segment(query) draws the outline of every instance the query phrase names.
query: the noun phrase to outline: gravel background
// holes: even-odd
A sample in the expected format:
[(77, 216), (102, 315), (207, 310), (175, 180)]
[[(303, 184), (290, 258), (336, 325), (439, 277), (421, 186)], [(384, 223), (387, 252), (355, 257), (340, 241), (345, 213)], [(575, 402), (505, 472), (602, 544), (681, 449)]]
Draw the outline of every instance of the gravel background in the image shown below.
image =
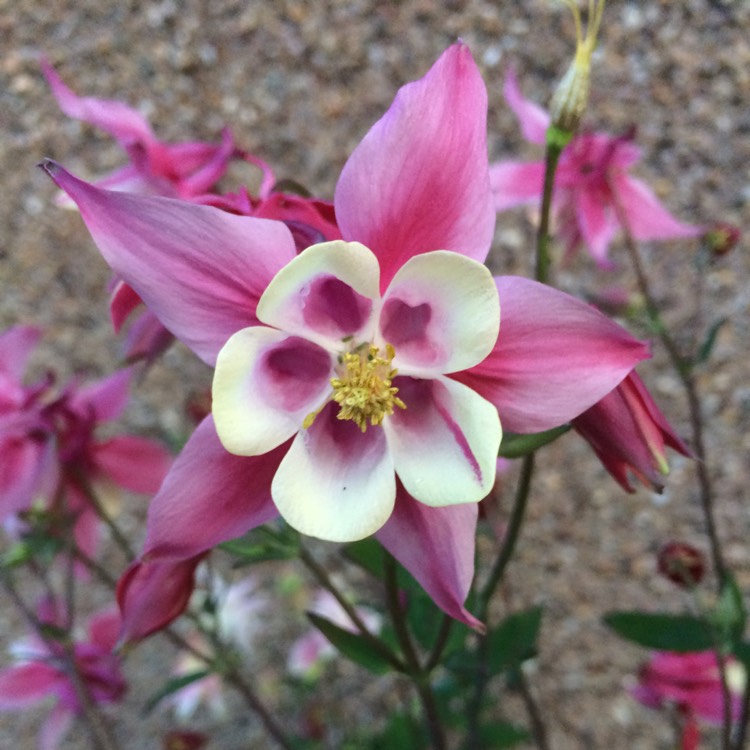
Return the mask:
[[(58, 159), (76, 174), (93, 177), (122, 164), (122, 154), (107, 138), (60, 114), (35, 62), (42, 50), (77, 93), (124, 100), (144, 111), (163, 140), (215, 139), (228, 123), (242, 146), (268, 159), (280, 177), (296, 178), (318, 195), (331, 197), (341, 165), (372, 123), (384, 112), (400, 84), (420, 76), (457, 36), (469, 44), (490, 88), (490, 156), (539, 154), (521, 142), (516, 122), (501, 98), (503, 69), (515, 63), (525, 92), (543, 104), (573, 51), (573, 22), (562, 8), (543, 2), (370, 2), (134, 1), (0, 0), (0, 171), (3, 186), (0, 219), (0, 326), (36, 322), (48, 331), (35, 366), (102, 375), (114, 368), (119, 352), (109, 328), (105, 285), (108, 275), (76, 214), (53, 207), (54, 188), (34, 166), (44, 155)], [(606, 476), (585, 444), (570, 435), (543, 455), (520, 551), (510, 570), (497, 613), (538, 602), (545, 606), (544, 639), (531, 681), (549, 726), (552, 748), (660, 749), (674, 747), (668, 720), (635, 704), (622, 688), (644, 654), (616, 639), (600, 625), (600, 616), (610, 608), (680, 608), (683, 598), (654, 574), (654, 553), (665, 539), (679, 537), (704, 547), (692, 465), (675, 457), (667, 491), (658, 498), (643, 490), (628, 497)], [(619, 133), (635, 122), (646, 159), (637, 169), (677, 215), (700, 224), (722, 219), (746, 227), (750, 224), (750, 6), (745, 0), (611, 1), (607, 6), (594, 75), (589, 124)], [(750, 513), (747, 505), (750, 435), (748, 252), (746, 242), (705, 275), (707, 320), (728, 316), (711, 363), (702, 377), (710, 468), (716, 484), (718, 522), (727, 557), (745, 591), (750, 591)], [(153, 435), (187, 430), (183, 406), (189, 393), (209, 383), (209, 372), (178, 346), (141, 383), (127, 425)], [(311, 700), (336, 727), (328, 746), (357, 721), (378, 721), (403, 687), (388, 679), (368, 681), (353, 667), (338, 665)], [(156, 641), (137, 650), (126, 666), (136, 687), (116, 725), (124, 747), (159, 747), (158, 734), (174, 722), (166, 711), (143, 720), (138, 713), (144, 695), (161, 677), (170, 652)], [(662, 244), (647, 251), (657, 293), (677, 333), (690, 334), (695, 296), (690, 245)], [(274, 659), (284, 659), (285, 636), (301, 629), (298, 610), (292, 623), (282, 597), (265, 620), (275, 637), (259, 635), (254, 674), (261, 690), (294, 716), (291, 693), (269, 676)], [(530, 273), (532, 224), (521, 212), (500, 216), (492, 267), (503, 272)], [(687, 407), (659, 346), (642, 373), (679, 432), (687, 434)], [(206, 715), (194, 722), (212, 731), (212, 748), (266, 748), (253, 718), (243, 714), (235, 727), (221, 729)], [(579, 294), (614, 282), (633, 288), (629, 273), (601, 274), (583, 259), (556, 278), (560, 285)], [(0, 745), (31, 749), (42, 712), (0, 716)], [(22, 629), (9, 605), (0, 608), (0, 639), (4, 642)], [(506, 717), (525, 722), (519, 702), (503, 699)], [(125, 516), (137, 538), (145, 504)], [(87, 747), (81, 729), (72, 733), (65, 748)], [(716, 736), (706, 733), (706, 747), (716, 746)], [(627, 265), (621, 246), (613, 256)]]

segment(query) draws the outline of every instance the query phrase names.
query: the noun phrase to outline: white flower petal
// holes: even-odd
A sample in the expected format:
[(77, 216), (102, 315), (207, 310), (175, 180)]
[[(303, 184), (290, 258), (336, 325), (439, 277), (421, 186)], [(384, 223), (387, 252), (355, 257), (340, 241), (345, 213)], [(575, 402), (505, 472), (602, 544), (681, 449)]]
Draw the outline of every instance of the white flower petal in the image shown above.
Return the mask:
[(449, 251), (435, 251), (413, 257), (398, 271), (385, 293), (379, 321), (379, 333), (383, 343), (392, 343), (396, 352), (394, 363), (400, 374), (428, 377), (467, 369), (479, 363), (489, 354), (497, 340), (500, 322), (500, 307), (496, 286), (488, 269), (477, 261)]
[(335, 363), (334, 356), (311, 341), (266, 327), (250, 327), (237, 332), (227, 342), (218, 355), (212, 390), (212, 409), (218, 436), (227, 451), (236, 455), (255, 456), (266, 453), (284, 442), (300, 429), (306, 416), (323, 405), (332, 391), (330, 381)]
[(399, 376), (393, 383), (400, 389), (398, 395), (406, 405), (406, 409), (400, 409), (383, 423), (397, 475), (410, 495), (424, 504), (437, 507), (461, 503), (478, 502), (488, 494), (495, 480), (497, 455), (502, 435), (499, 417), (495, 407), (468, 387), (444, 377), (428, 381)]
[(391, 515), (395, 501), (396, 487), (393, 461), (388, 451), (383, 430), (372, 426), (363, 434), (352, 421), (337, 420), (338, 406), (331, 404), (321, 412), (310, 428), (299, 433), (281, 463), (272, 483), (272, 497), (282, 517), (294, 528), (306, 535), (337, 542), (355, 541), (370, 535), (382, 527)]
[(305, 336), (325, 347), (337, 351), (341, 349), (341, 340), (353, 337), (360, 340), (370, 338), (373, 318), (379, 303), (379, 264), (374, 254), (364, 246), (355, 242), (333, 241), (311, 246), (285, 266), (273, 279), (260, 299), (257, 310), (258, 319), (267, 325)]

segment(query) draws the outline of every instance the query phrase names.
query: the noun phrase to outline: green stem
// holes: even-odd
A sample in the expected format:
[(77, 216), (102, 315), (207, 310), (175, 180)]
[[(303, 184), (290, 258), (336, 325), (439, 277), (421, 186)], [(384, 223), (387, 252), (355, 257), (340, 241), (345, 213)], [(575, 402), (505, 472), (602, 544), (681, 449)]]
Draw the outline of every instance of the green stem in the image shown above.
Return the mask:
[(431, 672), (439, 663), (449, 638), (454, 623), (454, 619), (448, 615), (444, 614), (439, 631), (432, 650), (424, 666), (425, 672)]

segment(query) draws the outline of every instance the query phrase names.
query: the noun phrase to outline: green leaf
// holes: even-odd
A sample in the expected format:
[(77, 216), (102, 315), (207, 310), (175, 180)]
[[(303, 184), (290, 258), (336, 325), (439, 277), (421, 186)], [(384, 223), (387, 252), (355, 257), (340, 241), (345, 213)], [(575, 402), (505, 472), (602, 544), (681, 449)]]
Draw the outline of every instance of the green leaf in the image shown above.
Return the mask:
[(507, 433), (503, 436), (499, 451), (499, 456), (504, 458), (511, 459), (521, 458), (552, 442), (571, 429), (570, 425), (564, 425), (544, 432), (526, 435)]
[(481, 747), (485, 750), (492, 750), (511, 747), (523, 742), (527, 742), (530, 738), (530, 733), (525, 729), (516, 726), (506, 722), (492, 722), (481, 726), (480, 731)]
[(728, 321), (728, 317), (723, 317), (714, 322), (714, 323), (708, 331), (704, 340), (698, 351), (695, 360), (695, 364), (703, 364), (708, 361), (716, 342), (718, 334), (722, 326)]
[(733, 576), (728, 575), (723, 585), (722, 590), (715, 608), (708, 618), (717, 630), (723, 641), (730, 645), (742, 638), (746, 624), (746, 613), (742, 595)]
[(236, 558), (234, 567), (242, 567), (268, 561), (293, 559), (297, 556), (298, 550), (295, 538), (264, 527), (261, 527), (233, 540), (222, 543), (219, 547)]
[(410, 715), (400, 712), (392, 715), (384, 732), (372, 740), (370, 746), (371, 750), (421, 750), (427, 747), (427, 738), (423, 729)]
[(542, 611), (541, 607), (535, 607), (524, 611), (510, 615), (494, 630), (487, 635), (488, 669), (492, 675), (518, 665), (536, 654), (536, 643), (541, 623)]
[(744, 666), (746, 671), (750, 673), (750, 642), (746, 641), (735, 643), (732, 652), (735, 657)]
[(689, 615), (679, 615), (656, 613), (630, 612), (615, 612), (604, 615), (603, 622), (624, 639), (632, 641), (647, 648), (680, 652), (698, 651), (713, 648), (714, 642), (710, 626), (705, 620)]
[(384, 645), (382, 651), (373, 643), (360, 634), (351, 632), (338, 626), (329, 620), (314, 613), (308, 611), (307, 616), (315, 627), (328, 639), (331, 644), (345, 656), (375, 674), (384, 674), (392, 668), (391, 662), (386, 654)]
[(211, 670), (203, 669), (169, 679), (162, 688), (152, 695), (147, 701), (142, 711), (144, 715), (151, 713), (154, 709), (163, 699), (185, 687), (211, 674)]
[(344, 557), (374, 576), (382, 580), (384, 572), (384, 559), (385, 553), (379, 542), (373, 536), (359, 541), (348, 544), (342, 548), (342, 553)]

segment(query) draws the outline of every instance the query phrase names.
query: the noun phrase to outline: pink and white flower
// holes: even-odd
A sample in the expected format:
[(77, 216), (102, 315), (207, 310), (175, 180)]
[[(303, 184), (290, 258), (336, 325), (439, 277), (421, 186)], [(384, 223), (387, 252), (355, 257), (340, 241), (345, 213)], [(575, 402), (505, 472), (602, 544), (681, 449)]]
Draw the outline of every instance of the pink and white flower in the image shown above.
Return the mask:
[[(448, 614), (480, 627), (462, 605), (472, 580), (477, 503), (493, 486), (501, 423), (513, 432), (534, 432), (566, 423), (612, 391), (649, 349), (589, 306), (549, 287), (517, 277), (492, 278), (481, 266), (489, 251), (495, 223), (486, 152), (486, 90), (467, 46), (458, 42), (445, 52), (423, 79), (402, 87), (389, 111), (370, 131), (346, 163), (335, 192), (335, 212), (342, 240), (313, 246), (299, 254), (289, 228), (283, 222), (235, 215), (191, 203), (105, 191), (80, 181), (50, 161), (43, 166), (76, 203), (104, 258), (173, 333), (216, 369), (214, 413), (199, 425), (151, 504), (143, 558), (125, 575), (128, 581), (150, 581), (148, 566), (161, 566), (155, 581), (173, 565), (187, 578), (190, 559), (281, 514), (306, 533), (337, 540), (356, 539), (373, 532)], [(121, 601), (149, 616), (141, 597), (154, 588), (144, 584), (136, 597), (121, 583)], [(131, 632), (145, 632), (132, 617)]]
[[(641, 158), (641, 152), (630, 136), (613, 137), (605, 133), (582, 131), (576, 135), (561, 155), (556, 173), (553, 200), (553, 212), (558, 232), (570, 257), (583, 243), (599, 267), (610, 268), (612, 264), (608, 257), (608, 249), (624, 220), (631, 235), (637, 240), (663, 240), (695, 237), (704, 233), (704, 228), (679, 221), (664, 208), (648, 185), (627, 172)], [(531, 202), (538, 203), (542, 195), (545, 161), (526, 162), (507, 160), (490, 165), (490, 175), (494, 204), (498, 212)], [(513, 70), (508, 70), (504, 87), (505, 99), (518, 118), (525, 138), (533, 144), (544, 144), (550, 117), (542, 108), (523, 97)]]

